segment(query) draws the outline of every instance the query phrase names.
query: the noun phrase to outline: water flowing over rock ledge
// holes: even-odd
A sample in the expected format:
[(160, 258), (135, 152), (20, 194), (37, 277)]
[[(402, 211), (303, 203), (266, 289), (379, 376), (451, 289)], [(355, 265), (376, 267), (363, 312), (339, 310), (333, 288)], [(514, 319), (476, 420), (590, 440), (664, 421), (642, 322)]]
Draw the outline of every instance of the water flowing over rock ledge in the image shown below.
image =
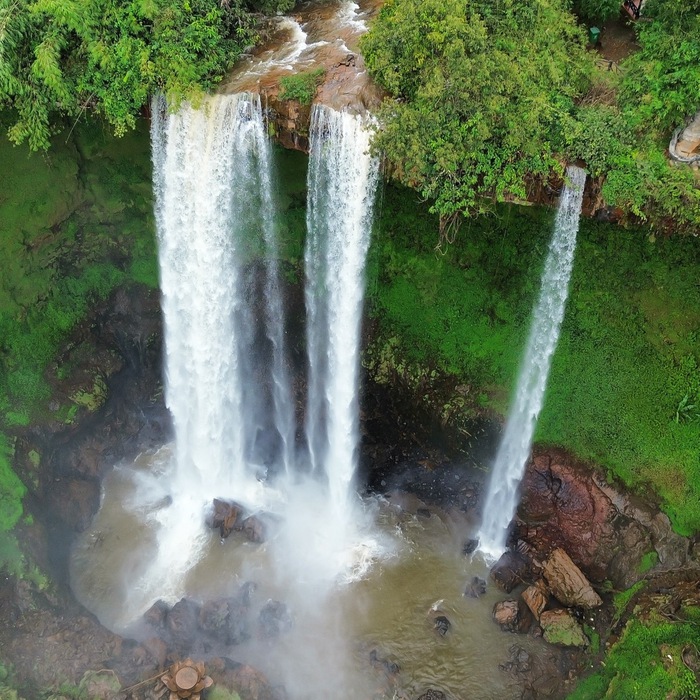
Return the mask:
[(293, 16), (274, 19), (268, 41), (240, 62), (220, 90), (226, 93), (251, 92), (260, 94), (270, 133), (283, 147), (308, 152), (311, 107), (296, 100), (280, 99), (280, 78), (319, 69), (325, 71), (313, 101), (339, 111), (348, 111), (356, 114), (374, 110), (381, 102), (382, 92), (369, 76), (358, 48), (359, 37), (366, 31), (367, 23), (378, 11), (382, 3), (378, 0), (360, 0), (359, 4), (345, 0), (321, 4), (305, 3)]

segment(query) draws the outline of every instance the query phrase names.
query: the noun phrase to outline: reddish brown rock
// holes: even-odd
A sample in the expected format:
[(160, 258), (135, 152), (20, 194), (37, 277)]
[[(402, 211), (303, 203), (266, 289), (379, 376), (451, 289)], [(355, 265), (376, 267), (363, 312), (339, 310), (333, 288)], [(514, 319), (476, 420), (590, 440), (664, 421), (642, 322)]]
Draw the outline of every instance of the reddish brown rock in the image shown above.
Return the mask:
[(522, 594), (522, 598), (532, 613), (535, 619), (539, 620), (541, 615), (548, 603), (548, 593), (546, 585), (541, 579), (534, 584), (528, 587)]
[(220, 499), (214, 499), (213, 503), (214, 511), (210, 521), (211, 528), (220, 529), (220, 534), (222, 538), (227, 538), (234, 529), (240, 529), (239, 526), (243, 513), (243, 507), (234, 502)]
[(533, 620), (531, 612), (522, 601), (512, 600), (505, 600), (495, 604), (493, 611), (493, 616), (495, 621), (504, 631), (524, 633), (529, 630)]
[(551, 592), (563, 605), (581, 607), (589, 609), (603, 605), (600, 597), (593, 589), (589, 581), (564, 550), (557, 548), (552, 553), (544, 565), (544, 575)]
[(492, 568), (490, 573), (492, 578), (498, 587), (509, 593), (516, 587), (526, 582), (531, 576), (531, 572), (530, 563), (527, 557), (521, 553), (516, 551), (506, 551)]
[(514, 600), (505, 600), (495, 604), (493, 611), (493, 616), (496, 623), (505, 631), (513, 631), (517, 628), (519, 609), (518, 601)]
[(241, 527), (245, 536), (250, 542), (261, 543), (265, 541), (266, 537), (266, 527), (265, 523), (261, 517), (253, 515), (245, 519), (242, 523)]
[(551, 450), (536, 453), (528, 465), (522, 484), (522, 497), (518, 512), (518, 535), (534, 547), (537, 556), (544, 559), (554, 548), (564, 548), (590, 580), (598, 582), (608, 578), (621, 588), (626, 588), (639, 579), (638, 568), (642, 557), (654, 548), (654, 542), (662, 540), (636, 519), (632, 510), (629, 516), (620, 511), (620, 499), (626, 500), (611, 487), (602, 488), (594, 477), (591, 469), (573, 459), (563, 451)]

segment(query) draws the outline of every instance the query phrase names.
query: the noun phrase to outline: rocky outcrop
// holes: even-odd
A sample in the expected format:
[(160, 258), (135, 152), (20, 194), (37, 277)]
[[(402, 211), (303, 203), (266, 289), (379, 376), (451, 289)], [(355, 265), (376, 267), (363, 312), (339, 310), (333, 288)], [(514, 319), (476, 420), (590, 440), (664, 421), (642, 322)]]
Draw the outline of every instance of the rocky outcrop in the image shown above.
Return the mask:
[(667, 517), (650, 506), (606, 483), (598, 473), (559, 450), (536, 451), (528, 464), (522, 484), (522, 496), (517, 515), (516, 529), (517, 537), (527, 542), (542, 561), (554, 550), (562, 547), (590, 581), (594, 583), (609, 579), (619, 589), (627, 588), (642, 577), (641, 566), (644, 556), (655, 551), (658, 556), (658, 568), (674, 568), (691, 565), (689, 540), (674, 533)]
[(579, 607), (589, 609), (598, 607), (603, 604), (600, 596), (595, 592), (587, 579), (562, 548), (557, 548), (551, 554), (544, 565), (543, 572), (550, 591), (563, 604), (572, 607)]
[(505, 631), (523, 633), (529, 629), (532, 622), (532, 617), (528, 608), (522, 601), (516, 600), (505, 600), (495, 604), (493, 611), (493, 616), (496, 623)]
[[(296, 99), (286, 99), (281, 81), (291, 76), (321, 71), (313, 101), (340, 111), (363, 113), (377, 108), (384, 94), (370, 77), (358, 48), (359, 39), (365, 30), (366, 24), (378, 10), (381, 2), (377, 0), (360, 0), (352, 7), (335, 4), (307, 4), (300, 7), (293, 17), (277, 18), (269, 28), (267, 40), (237, 66), (222, 89), (227, 93), (250, 92), (260, 94), (269, 132), (274, 139), (287, 148), (308, 152), (311, 106)], [(347, 16), (348, 9), (353, 17)]]

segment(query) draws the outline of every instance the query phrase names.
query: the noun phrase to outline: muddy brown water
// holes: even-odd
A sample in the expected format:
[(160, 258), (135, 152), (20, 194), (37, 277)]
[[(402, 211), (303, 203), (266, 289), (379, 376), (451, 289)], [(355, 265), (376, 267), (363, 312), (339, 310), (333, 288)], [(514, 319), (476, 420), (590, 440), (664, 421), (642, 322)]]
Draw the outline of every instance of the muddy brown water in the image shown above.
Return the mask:
[[(371, 540), (382, 545), (363, 575), (326, 585), (306, 581), (294, 564), (295, 551), (288, 551), (286, 561), (274, 547), (275, 533), (266, 544), (252, 544), (236, 534), (221, 542), (217, 531), (207, 531), (202, 543), (203, 555), (187, 576), (182, 593), (200, 602), (234, 595), (245, 581), (257, 585), (250, 605), (253, 619), (268, 600), (282, 601), (287, 606), (292, 626), (274, 639), (265, 638), (253, 622), (249, 641), (226, 649), (226, 655), (261, 669), (274, 685), (284, 685), (290, 700), (367, 700), (381, 698), (417, 697), (428, 688), (440, 689), (454, 700), (506, 700), (519, 697), (521, 692), (509, 674), (498, 667), (508, 660), (510, 646), (517, 643), (536, 655), (545, 645), (540, 640), (501, 632), (492, 619), (493, 604), (507, 596), (490, 584), (480, 600), (463, 596), (464, 588), (474, 575), (489, 579), (484, 563), (466, 558), (460, 551), (470, 525), (463, 515), (426, 507), (413, 496), (401, 495), (388, 499), (365, 499), (364, 511), (369, 514)], [(142, 494), (152, 488), (151, 475), (167, 468), (170, 452), (167, 448), (113, 469), (104, 480), (102, 505), (90, 528), (76, 541), (71, 558), (71, 582), (77, 598), (111, 630), (139, 638), (154, 636), (139, 617), (152, 602), (152, 591), (144, 591), (140, 584), (157, 547), (153, 524), (159, 507), (157, 492), (144, 501)], [(436, 614), (444, 615), (452, 624), (444, 638), (435, 631), (433, 620)], [(168, 589), (168, 571), (162, 572), (163, 591)], [(302, 538), (298, 548), (311, 546)]]

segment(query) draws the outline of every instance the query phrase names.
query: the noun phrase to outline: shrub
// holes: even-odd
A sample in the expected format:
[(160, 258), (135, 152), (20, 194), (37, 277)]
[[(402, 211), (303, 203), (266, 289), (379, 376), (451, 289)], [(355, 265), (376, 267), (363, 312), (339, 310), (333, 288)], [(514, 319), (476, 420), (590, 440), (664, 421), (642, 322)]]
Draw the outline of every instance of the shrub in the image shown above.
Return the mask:
[(306, 72), (298, 73), (294, 75), (282, 77), (279, 82), (281, 88), (280, 99), (285, 100), (293, 100), (297, 101), (303, 105), (310, 105), (314, 98), (325, 73), (325, 69), (321, 68), (315, 70)]

